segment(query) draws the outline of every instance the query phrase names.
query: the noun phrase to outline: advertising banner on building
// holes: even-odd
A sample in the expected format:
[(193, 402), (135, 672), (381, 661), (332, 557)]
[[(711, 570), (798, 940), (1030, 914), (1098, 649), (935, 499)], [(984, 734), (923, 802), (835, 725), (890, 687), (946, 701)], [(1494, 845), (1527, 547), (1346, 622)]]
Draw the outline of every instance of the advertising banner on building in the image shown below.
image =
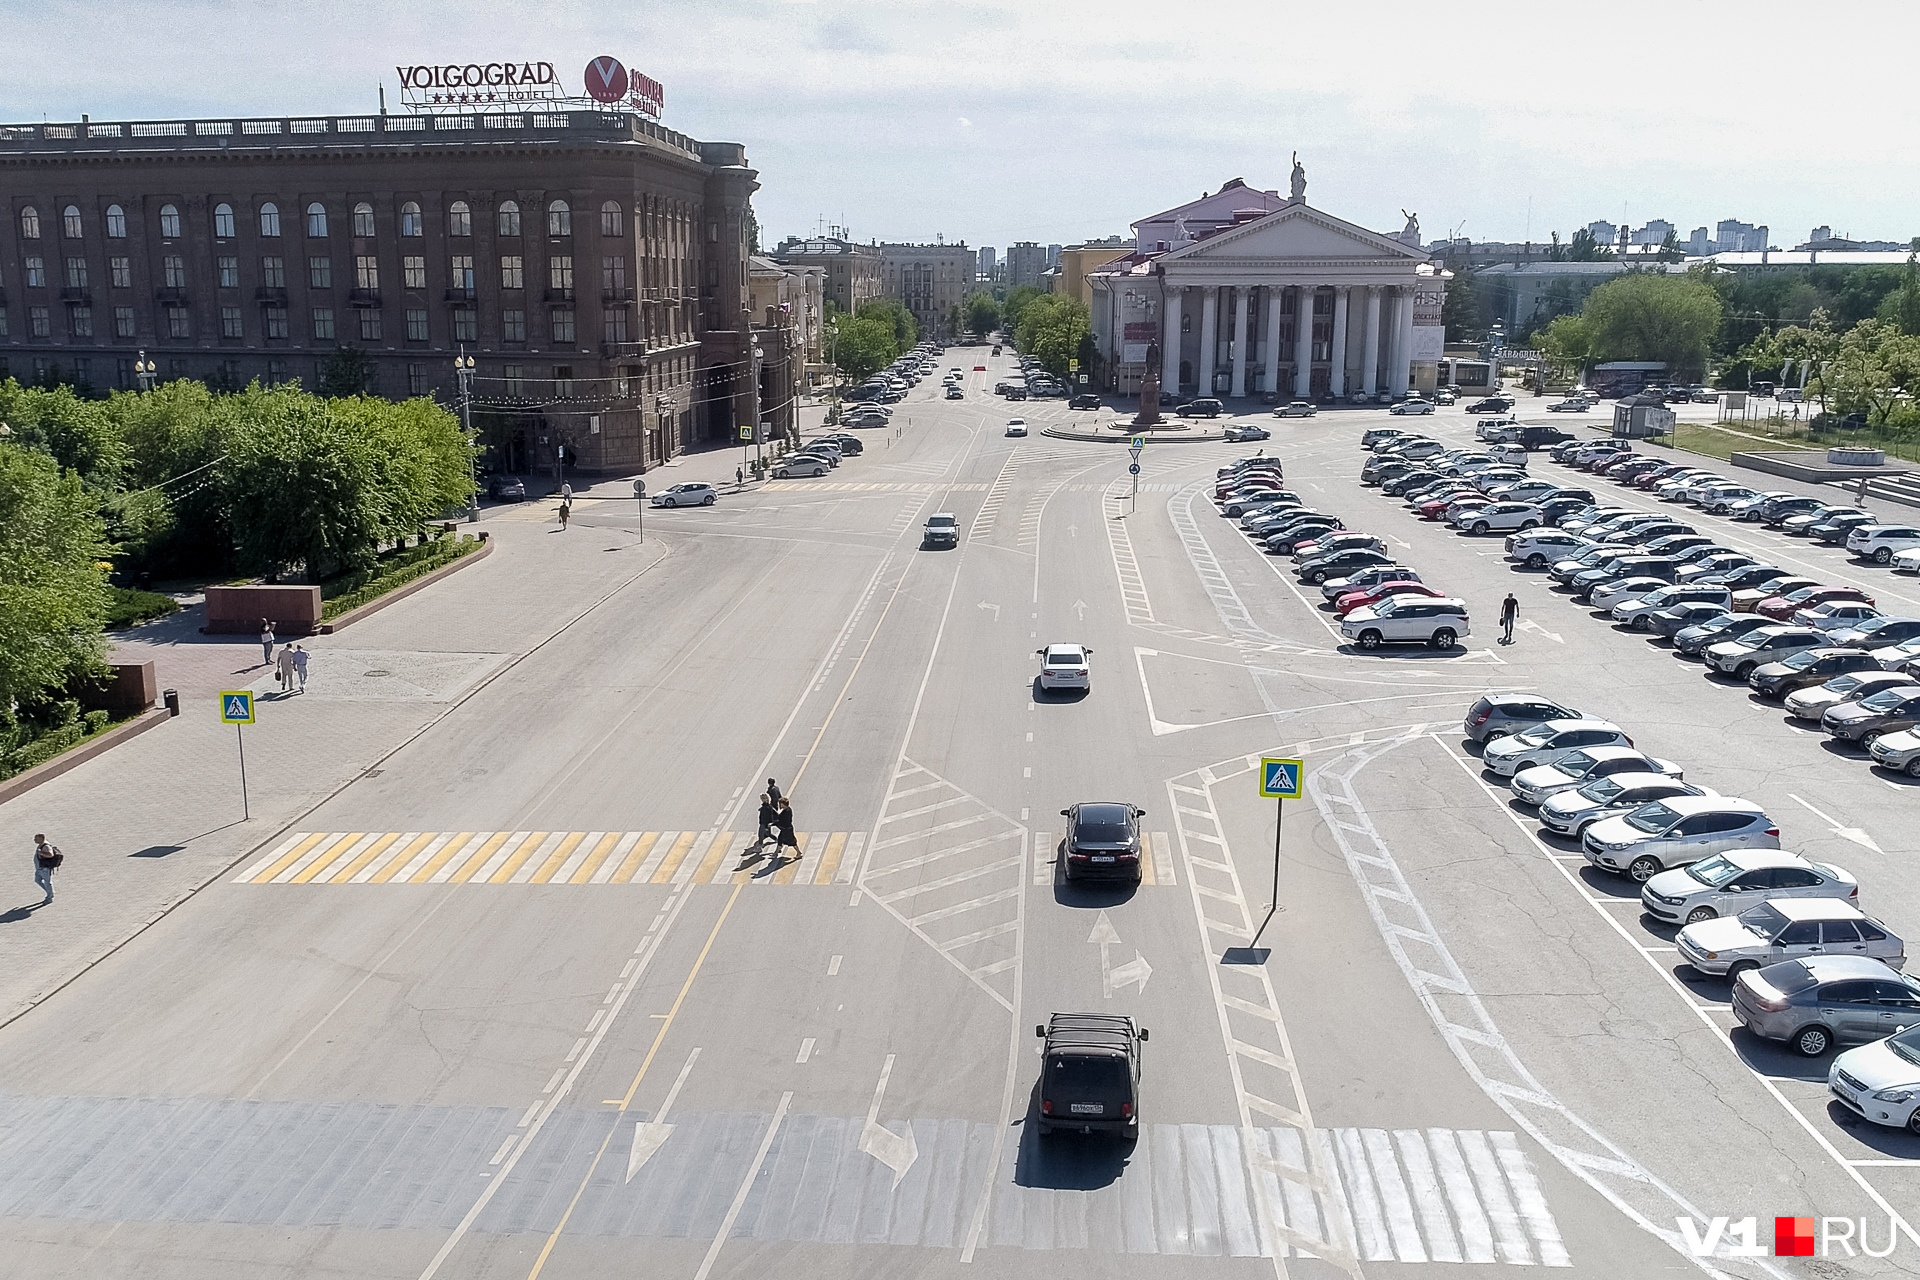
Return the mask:
[(1128, 321), (1123, 326), (1121, 361), (1126, 364), (1144, 364), (1147, 358), (1148, 346), (1158, 338), (1158, 324), (1150, 320), (1140, 321)]
[(1412, 362), (1437, 362), (1444, 353), (1444, 326), (1442, 317), (1445, 295), (1444, 282), (1423, 276), (1416, 284), (1413, 294), (1413, 316), (1411, 349), (1409, 357)]

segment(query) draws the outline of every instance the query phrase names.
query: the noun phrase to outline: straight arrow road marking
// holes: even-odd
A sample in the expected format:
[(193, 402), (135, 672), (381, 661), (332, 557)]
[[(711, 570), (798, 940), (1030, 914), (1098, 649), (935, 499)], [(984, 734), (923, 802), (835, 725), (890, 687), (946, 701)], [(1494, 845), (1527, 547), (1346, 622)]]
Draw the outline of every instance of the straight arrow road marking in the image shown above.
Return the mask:
[(910, 1123), (902, 1136), (877, 1123), (884, 1094), (896, 1057), (890, 1053), (885, 1059), (858, 1146), (859, 1150), (874, 1157), (894, 1172), (895, 1187), (918, 1158), (917, 1146)]
[(1142, 993), (1152, 971), (1150, 964), (1137, 951), (1134, 959), (1116, 967), (1111, 964), (1110, 949), (1121, 941), (1106, 912), (1101, 910), (1087, 942), (1100, 948), (1103, 994), (1104, 998), (1111, 999), (1116, 989), (1135, 984)]
[(675, 1126), (666, 1122), (666, 1117), (700, 1054), (701, 1048), (695, 1047), (668, 1092), (654, 1120), (636, 1123), (625, 1179), (629, 1183), (644, 1164), (664, 1144)]

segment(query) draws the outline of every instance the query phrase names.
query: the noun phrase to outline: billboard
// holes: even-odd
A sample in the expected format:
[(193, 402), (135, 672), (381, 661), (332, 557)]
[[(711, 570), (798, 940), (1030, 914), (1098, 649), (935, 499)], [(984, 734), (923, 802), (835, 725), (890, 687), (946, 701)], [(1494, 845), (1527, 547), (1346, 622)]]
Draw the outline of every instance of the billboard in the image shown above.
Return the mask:
[(1413, 362), (1437, 362), (1444, 354), (1445, 333), (1442, 315), (1445, 297), (1444, 285), (1437, 281), (1417, 284), (1412, 294), (1413, 306), (1411, 348), (1408, 359)]

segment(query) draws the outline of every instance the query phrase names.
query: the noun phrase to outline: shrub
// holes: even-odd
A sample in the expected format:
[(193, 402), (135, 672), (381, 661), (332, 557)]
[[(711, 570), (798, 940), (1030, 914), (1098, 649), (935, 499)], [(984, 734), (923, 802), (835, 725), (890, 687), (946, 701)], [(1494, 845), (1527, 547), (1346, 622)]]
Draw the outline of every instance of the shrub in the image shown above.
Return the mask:
[(332, 619), (370, 602), (399, 587), (479, 549), (481, 544), (470, 535), (443, 536), (426, 545), (393, 553), (381, 561), (370, 574), (358, 573), (345, 577), (363, 580), (325, 600), (322, 619)]
[(109, 587), (110, 595), (105, 625), (109, 629), (127, 628), (176, 612), (182, 607), (172, 597), (159, 593), (116, 587)]

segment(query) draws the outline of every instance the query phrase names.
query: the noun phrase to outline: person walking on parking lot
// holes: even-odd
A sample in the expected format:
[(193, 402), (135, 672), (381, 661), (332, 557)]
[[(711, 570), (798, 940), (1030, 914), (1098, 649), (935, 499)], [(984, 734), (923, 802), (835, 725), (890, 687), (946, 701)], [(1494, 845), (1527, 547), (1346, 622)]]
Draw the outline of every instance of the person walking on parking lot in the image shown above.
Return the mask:
[(1508, 645), (1513, 644), (1513, 634), (1519, 608), (1516, 597), (1510, 592), (1501, 606), (1500, 621), (1503, 631), (1502, 643)]
[(791, 847), (793, 859), (797, 861), (801, 856), (794, 827), (794, 816), (790, 802), (783, 797), (778, 804), (776, 854), (777, 859), (781, 849)]
[(263, 649), (263, 665), (271, 665), (274, 658), (274, 646), (276, 642), (276, 638), (271, 621), (263, 618), (260, 639)]
[(53, 878), (54, 870), (63, 862), (63, 855), (58, 848), (49, 844), (44, 834), (36, 834), (34, 838), (34, 876), (36, 884), (43, 890), (44, 896), (41, 906), (50, 904), (54, 899)]

